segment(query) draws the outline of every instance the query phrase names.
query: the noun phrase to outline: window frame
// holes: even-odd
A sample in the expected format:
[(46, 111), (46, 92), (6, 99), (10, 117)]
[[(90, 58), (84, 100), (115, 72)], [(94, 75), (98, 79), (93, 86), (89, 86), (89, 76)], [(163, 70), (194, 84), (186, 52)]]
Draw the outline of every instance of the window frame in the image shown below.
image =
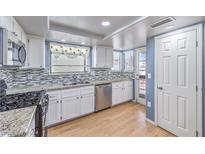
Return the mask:
[[(115, 50), (113, 52), (113, 63), (114, 63), (114, 52), (117, 52), (121, 54), (120, 59), (120, 61), (119, 66), (120, 64), (119, 69), (120, 70), (113, 70), (113, 66), (112, 69), (112, 71), (115, 72), (122, 72), (123, 70), (123, 51)], [(114, 64), (113, 64), (113, 65), (114, 65)]]
[[(52, 76), (53, 73), (53, 75), (60, 74), (80, 74), (89, 73), (90, 71), (90, 69), (92, 65), (92, 46), (81, 45), (77, 44), (67, 43), (52, 41), (48, 41), (47, 45), (47, 49), (49, 52), (49, 59), (51, 60), (48, 60), (49, 66), (49, 72)], [(89, 55), (88, 53), (87, 58), (84, 58), (84, 71), (72, 71), (68, 72), (70, 71), (64, 72), (53, 72), (52, 69), (52, 53), (50, 47), (51, 43), (55, 44), (64, 45), (72, 46), (81, 47), (89, 48)], [(87, 62), (87, 66), (86, 64)]]
[[(135, 48), (134, 49), (124, 50), (123, 53), (123, 72), (134, 72), (135, 66), (135, 58), (134, 54)], [(132, 52), (133, 56), (132, 54), (133, 58), (132, 65), (132, 70), (125, 70), (125, 53), (128, 52)]]

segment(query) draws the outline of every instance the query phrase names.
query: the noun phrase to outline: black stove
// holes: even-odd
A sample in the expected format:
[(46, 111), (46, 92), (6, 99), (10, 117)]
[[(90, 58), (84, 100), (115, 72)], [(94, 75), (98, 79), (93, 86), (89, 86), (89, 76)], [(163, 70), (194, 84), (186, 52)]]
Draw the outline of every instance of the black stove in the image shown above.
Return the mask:
[(45, 94), (45, 92), (43, 91), (36, 91), (32, 92), (22, 93), (19, 94), (7, 95), (2, 98), (1, 97), (0, 104), (0, 112), (1, 112), (14, 109), (26, 107), (30, 106), (37, 105), (41, 104), (41, 101)]
[[(41, 136), (47, 136), (47, 131), (45, 127), (46, 118), (46, 114), (48, 109), (48, 105), (49, 99), (48, 101), (48, 96), (45, 91), (34, 91), (30, 92), (7, 95), (6, 94), (6, 89), (5, 89), (8, 86), (4, 86), (5, 88), (3, 89), (0, 89), (0, 112), (21, 108), (32, 106), (37, 106), (37, 109), (35, 117), (36, 128), (35, 135), (40, 137)], [(0, 80), (0, 84), (4, 83), (2, 82), (4, 81)]]

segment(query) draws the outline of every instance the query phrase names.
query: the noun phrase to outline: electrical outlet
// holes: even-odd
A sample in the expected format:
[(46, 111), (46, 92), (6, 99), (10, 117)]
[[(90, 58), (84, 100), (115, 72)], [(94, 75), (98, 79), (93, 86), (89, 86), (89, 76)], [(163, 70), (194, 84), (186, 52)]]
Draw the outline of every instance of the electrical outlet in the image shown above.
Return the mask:
[(151, 73), (148, 73), (148, 79), (151, 79)]
[(148, 108), (149, 107), (151, 107), (151, 102), (149, 100), (147, 103)]

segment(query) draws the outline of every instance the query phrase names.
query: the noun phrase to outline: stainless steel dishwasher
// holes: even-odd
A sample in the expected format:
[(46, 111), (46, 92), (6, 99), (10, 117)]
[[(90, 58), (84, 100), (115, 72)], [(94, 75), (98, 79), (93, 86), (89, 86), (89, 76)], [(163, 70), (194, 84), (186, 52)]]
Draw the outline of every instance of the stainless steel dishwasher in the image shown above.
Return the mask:
[(112, 103), (112, 84), (110, 83), (106, 84), (102, 84), (98, 85), (95, 86), (96, 96), (96, 100), (95, 111), (98, 111), (111, 107)]

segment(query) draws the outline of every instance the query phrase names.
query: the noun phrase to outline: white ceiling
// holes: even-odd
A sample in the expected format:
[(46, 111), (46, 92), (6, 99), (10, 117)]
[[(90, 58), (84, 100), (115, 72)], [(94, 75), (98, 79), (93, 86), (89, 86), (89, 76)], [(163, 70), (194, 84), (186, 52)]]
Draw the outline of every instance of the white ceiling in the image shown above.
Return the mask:
[[(72, 29), (83, 31), (86, 33), (90, 33), (94, 35), (98, 35), (104, 37), (107, 35), (120, 28), (127, 25), (127, 24), (132, 22), (138, 19), (140, 17), (136, 16), (76, 16), (51, 16), (49, 17), (50, 23), (51, 28), (52, 26), (53, 25), (62, 26)], [(110, 22), (110, 26), (106, 27), (101, 26), (101, 23), (104, 21), (108, 21)]]
[(23, 27), (24, 31), (28, 34), (41, 36), (45, 36), (48, 30), (48, 17), (46, 16), (15, 16), (15, 18), (19, 24)]
[[(137, 47), (146, 45), (146, 41), (147, 37), (149, 37), (170, 31), (193, 24), (198, 23), (204, 20), (204, 17), (198, 16), (175, 16), (175, 21), (171, 23), (166, 24), (158, 28), (154, 29), (150, 29), (150, 24), (155, 22), (162, 18), (166, 18), (163, 16), (150, 16), (145, 18), (137, 23), (134, 22), (137, 21), (143, 16), (109, 16), (111, 17), (103, 16), (98, 17), (96, 16), (53, 16), (49, 17), (50, 21), (50, 29), (48, 30), (45, 29), (47, 21), (47, 17), (15, 17), (20, 23), (27, 33), (31, 34), (42, 35), (46, 37), (46, 39), (54, 41), (60, 41), (63, 39), (69, 43), (80, 44), (83, 42), (87, 45), (96, 45), (94, 44), (112, 46), (116, 49), (121, 50), (129, 49)], [(106, 20), (110, 21), (111, 25), (107, 27), (101, 26), (101, 22)], [(108, 38), (104, 40), (105, 37), (125, 27), (125, 29)], [(172, 29), (167, 29), (165, 28), (170, 25), (174, 25)]]

